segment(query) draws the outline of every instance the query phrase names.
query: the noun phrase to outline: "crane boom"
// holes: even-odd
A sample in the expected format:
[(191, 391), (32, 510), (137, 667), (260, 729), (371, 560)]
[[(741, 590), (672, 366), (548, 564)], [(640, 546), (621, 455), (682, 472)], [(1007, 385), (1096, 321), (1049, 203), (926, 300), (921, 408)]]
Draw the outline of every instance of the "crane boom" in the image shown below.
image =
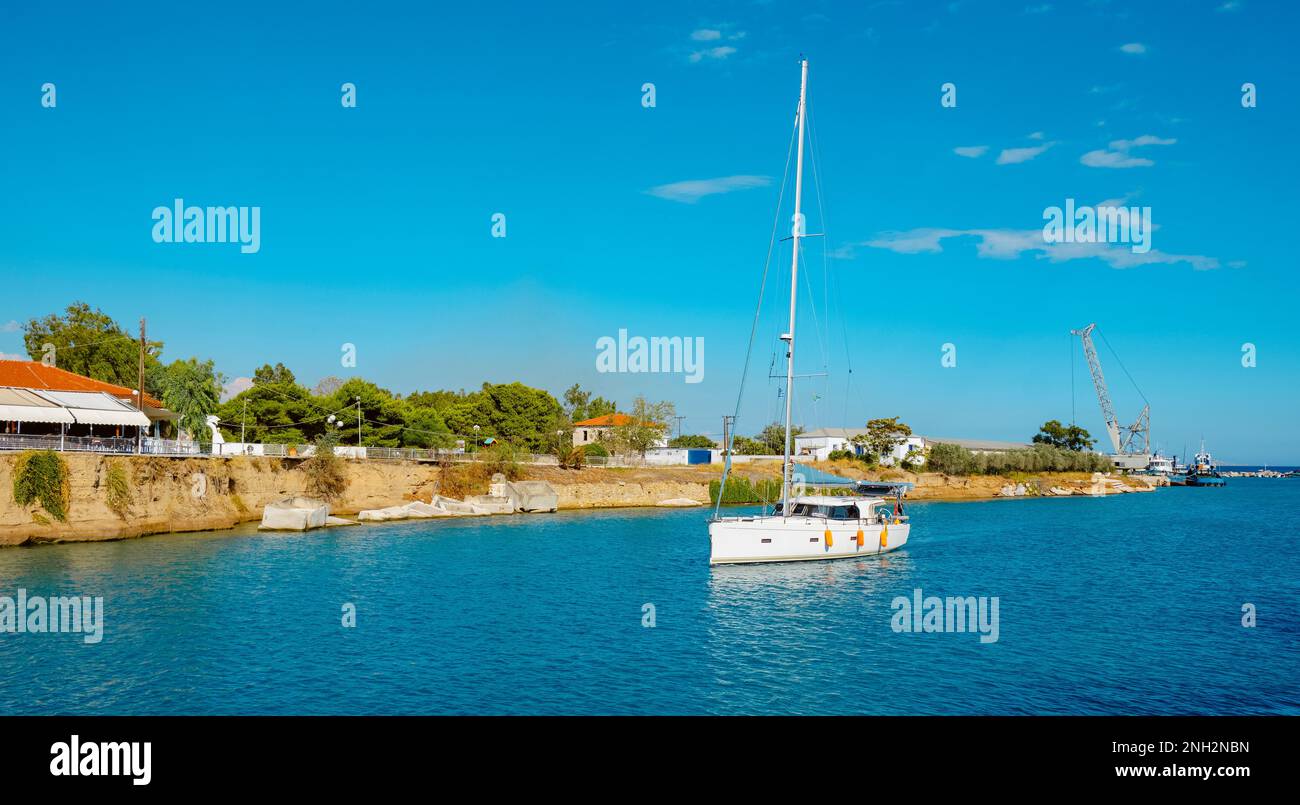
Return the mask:
[(1071, 334), (1081, 337), (1085, 354), (1103, 414), (1108, 434), (1116, 453), (1121, 453), (1120, 428), (1097, 354), (1090, 335), (1096, 327), (1095, 323), (1091, 323), (1081, 330), (1071, 330)]

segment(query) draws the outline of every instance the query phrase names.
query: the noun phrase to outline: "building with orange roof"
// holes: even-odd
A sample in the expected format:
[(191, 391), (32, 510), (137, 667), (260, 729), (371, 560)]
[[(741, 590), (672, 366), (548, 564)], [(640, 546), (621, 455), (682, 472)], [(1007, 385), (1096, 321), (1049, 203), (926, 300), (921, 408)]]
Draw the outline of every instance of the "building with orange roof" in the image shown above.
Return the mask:
[(634, 422), (633, 417), (619, 412), (603, 415), (573, 423), (573, 446), (579, 447), (598, 442), (607, 438), (614, 427), (623, 426)]

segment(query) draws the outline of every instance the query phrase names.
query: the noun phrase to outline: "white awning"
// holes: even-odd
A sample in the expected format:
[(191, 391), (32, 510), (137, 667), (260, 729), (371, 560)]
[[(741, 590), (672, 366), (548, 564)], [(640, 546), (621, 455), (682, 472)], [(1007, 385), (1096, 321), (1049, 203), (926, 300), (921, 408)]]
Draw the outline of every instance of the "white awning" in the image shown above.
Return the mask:
[(74, 392), (41, 390), (32, 392), (59, 405), (63, 406), (77, 424), (149, 427), (151, 423), (147, 416), (142, 412), (105, 393), (99, 392)]
[(42, 398), (26, 390), (14, 388), (0, 388), (0, 421), (71, 424), (75, 421), (66, 408)]

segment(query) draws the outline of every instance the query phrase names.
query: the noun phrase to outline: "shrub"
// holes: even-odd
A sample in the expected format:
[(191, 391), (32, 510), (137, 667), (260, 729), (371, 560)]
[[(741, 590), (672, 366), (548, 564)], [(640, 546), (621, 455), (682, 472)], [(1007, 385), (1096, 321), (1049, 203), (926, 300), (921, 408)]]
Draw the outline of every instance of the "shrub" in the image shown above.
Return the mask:
[(556, 454), (559, 467), (563, 469), (572, 469), (579, 470), (583, 467), (587, 454), (582, 448), (563, 443), (557, 446)]
[[(781, 496), (781, 483), (779, 479), (763, 478), (753, 481), (743, 476), (732, 475), (728, 477), (722, 503), (727, 504), (765, 503), (778, 501)], [(717, 504), (720, 485), (720, 480), (714, 480), (709, 483), (710, 502)]]
[(522, 476), (522, 471), (517, 459), (517, 451), (509, 444), (502, 442), (497, 442), (482, 453), (488, 477), (496, 473), (501, 473), (510, 481), (520, 480)]
[(1009, 475), (1022, 474), (1026, 476), (1044, 472), (1108, 472), (1111, 468), (1110, 460), (1102, 454), (1070, 450), (1039, 444), (1030, 449), (976, 454), (957, 445), (938, 444), (930, 450), (925, 467), (929, 471), (955, 475), (984, 474), (991, 475)]
[(334, 499), (340, 496), (347, 487), (348, 481), (342, 459), (335, 454), (334, 449), (336, 434), (326, 432), (316, 439), (314, 455), (301, 463), (299, 467), (306, 477), (306, 488), (309, 492), (327, 499)]
[(121, 461), (109, 461), (106, 476), (107, 502), (108, 508), (124, 520), (128, 518), (132, 501), (132, 495), (126, 470)]
[(925, 463), (929, 471), (953, 475), (963, 475), (972, 473), (975, 463), (975, 456), (969, 449), (955, 445), (942, 443), (934, 446), (930, 451)]
[(486, 493), (492, 475), (486, 463), (478, 461), (462, 462), (454, 462), (445, 457), (439, 464), (438, 494), (448, 497), (463, 500), (467, 495)]
[(597, 443), (591, 443), (586, 445), (582, 448), (587, 457), (608, 457), (610, 454), (604, 445)]
[(19, 455), (14, 467), (13, 497), (18, 506), (26, 507), (36, 500), (55, 519), (65, 523), (70, 505), (70, 474), (66, 461), (52, 450), (27, 451)]

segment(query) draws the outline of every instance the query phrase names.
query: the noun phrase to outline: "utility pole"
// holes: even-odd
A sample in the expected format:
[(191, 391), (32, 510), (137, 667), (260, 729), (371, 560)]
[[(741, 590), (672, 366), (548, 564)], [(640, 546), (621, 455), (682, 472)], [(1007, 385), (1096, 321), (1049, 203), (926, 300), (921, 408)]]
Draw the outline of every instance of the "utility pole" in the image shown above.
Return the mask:
[(361, 401), (359, 396), (355, 396), (357, 407), (358, 446), (358, 458), (361, 457), (362, 424)]
[(679, 415), (674, 416), (674, 418), (677, 422), (677, 437), (681, 437), (681, 421), (686, 417)]
[(241, 417), (241, 440), (240, 438), (241, 445), (246, 443), (245, 439), (246, 419), (247, 401), (246, 397), (243, 402), (243, 411)]
[[(138, 377), (137, 400), (139, 412), (144, 412), (144, 362), (146, 346), (146, 319), (141, 316), (140, 323), (138, 366)], [(143, 433), (141, 428), (137, 427), (137, 453), (142, 453)]]
[(730, 453), (730, 429), (734, 422), (735, 417), (731, 415), (725, 415), (722, 417), (723, 421), (722, 448), (724, 456)]

